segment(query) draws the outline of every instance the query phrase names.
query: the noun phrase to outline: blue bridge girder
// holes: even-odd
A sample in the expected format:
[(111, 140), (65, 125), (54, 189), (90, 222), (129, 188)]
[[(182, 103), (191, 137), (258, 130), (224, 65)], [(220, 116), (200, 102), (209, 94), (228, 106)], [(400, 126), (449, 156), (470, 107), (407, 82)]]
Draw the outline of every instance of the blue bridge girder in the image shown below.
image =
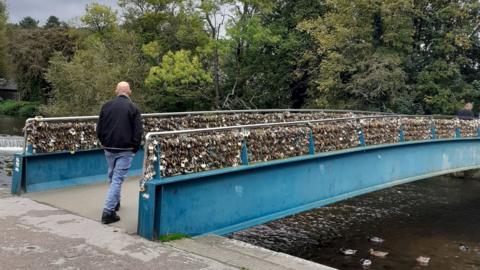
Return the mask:
[(363, 194), (405, 183), (454, 172), (480, 168), (480, 138), (457, 138), (453, 139), (404, 142), (395, 144), (363, 147), (352, 149), (250, 165), (153, 180), (146, 183), (146, 191), (140, 194), (138, 233), (149, 239), (154, 239), (160, 235), (175, 233), (182, 233), (194, 236), (206, 234), (226, 234), (311, 209)]

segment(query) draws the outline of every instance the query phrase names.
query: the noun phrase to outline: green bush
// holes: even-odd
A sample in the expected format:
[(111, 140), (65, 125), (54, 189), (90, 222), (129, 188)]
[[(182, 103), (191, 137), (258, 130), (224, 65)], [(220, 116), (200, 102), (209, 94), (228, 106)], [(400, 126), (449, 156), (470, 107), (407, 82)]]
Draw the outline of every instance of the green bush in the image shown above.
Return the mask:
[(39, 104), (35, 102), (18, 101), (10, 100), (6, 100), (1, 102), (0, 103), (0, 114), (12, 116), (16, 116), (29, 117), (34, 116), (38, 112), (38, 108)]
[(20, 103), (12, 100), (7, 100), (0, 103), (0, 113), (6, 115), (15, 115), (17, 114), (19, 109), (20, 109)]
[(39, 104), (30, 102), (26, 102), (26, 103), (22, 105), (18, 111), (18, 114), (16, 115), (23, 117), (31, 117), (35, 116), (38, 112), (38, 108)]

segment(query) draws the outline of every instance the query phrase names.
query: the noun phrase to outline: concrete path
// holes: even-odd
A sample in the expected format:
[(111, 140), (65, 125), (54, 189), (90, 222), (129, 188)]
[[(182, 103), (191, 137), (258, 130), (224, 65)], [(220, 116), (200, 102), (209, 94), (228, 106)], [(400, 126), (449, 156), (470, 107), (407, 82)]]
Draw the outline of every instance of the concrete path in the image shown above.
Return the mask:
[(235, 240), (231, 240), (216, 236), (192, 239), (186, 239), (166, 244), (148, 241), (137, 236), (126, 234), (120, 229), (104, 225), (96, 221), (36, 202), (28, 198), (8, 196), (0, 191), (0, 269), (7, 269), (157, 269), (223, 269), (264, 270), (268, 269), (293, 270), (332, 270), (327, 267), (287, 255), (257, 247)]
[[(22, 195), (36, 201), (88, 218), (93, 220), (100, 221), (105, 198), (108, 190), (109, 185), (106, 181), (100, 184), (87, 185), (43, 192), (33, 193), (29, 193)], [(125, 180), (122, 186), (121, 208), (118, 214), (122, 219), (118, 222), (111, 225), (121, 229), (126, 233), (135, 234), (137, 229), (139, 185), (138, 178), (133, 177)]]
[(205, 257), (224, 262), (229, 265), (237, 267), (241, 269), (272, 270), (335, 270), (335, 269), (309, 261), (285, 254), (276, 252), (243, 242), (213, 235), (192, 239), (184, 239), (168, 243), (173, 247)]
[(33, 201), (27, 198), (12, 197), (0, 199), (0, 269), (7, 269), (148, 269), (238, 269), (217, 261), (179, 250), (170, 246), (148, 241), (134, 236), (123, 233), (117, 228), (106, 226), (98, 222), (82, 217), (45, 205)]

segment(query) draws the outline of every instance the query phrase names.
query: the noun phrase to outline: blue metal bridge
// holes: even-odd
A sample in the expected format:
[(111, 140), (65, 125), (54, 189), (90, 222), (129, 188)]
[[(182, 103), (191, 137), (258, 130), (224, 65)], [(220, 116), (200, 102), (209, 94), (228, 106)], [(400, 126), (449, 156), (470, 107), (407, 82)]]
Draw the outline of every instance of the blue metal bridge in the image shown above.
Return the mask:
[[(149, 239), (155, 239), (160, 235), (182, 233), (194, 236), (206, 234), (226, 234), (311, 209), (370, 192), (413, 181), (454, 172), (480, 168), (480, 132), (477, 120), (469, 122), (440, 117), (389, 115), (375, 115), (261, 124), (155, 132), (146, 133), (144, 156), (137, 155), (132, 174), (143, 173), (139, 194), (138, 234)], [(106, 171), (101, 150), (84, 150), (72, 154), (68, 152), (39, 154), (25, 153), (16, 157), (12, 189), (12, 193), (29, 192), (98, 181)], [(209, 150), (196, 152), (190, 149), (196, 142), (201, 149), (204, 138), (217, 138), (218, 142), (210, 143)], [(286, 155), (267, 155), (258, 159), (259, 148), (280, 152), (286, 149)], [(258, 142), (258, 138), (275, 138), (268, 146)], [(197, 160), (201, 158), (210, 160), (209, 167)], [(294, 140), (284, 140), (281, 133), (288, 137), (299, 136)], [(229, 155), (228, 149), (232, 149), (239, 155)], [(197, 170), (183, 169), (192, 165)], [(332, 139), (328, 132), (336, 133)]]

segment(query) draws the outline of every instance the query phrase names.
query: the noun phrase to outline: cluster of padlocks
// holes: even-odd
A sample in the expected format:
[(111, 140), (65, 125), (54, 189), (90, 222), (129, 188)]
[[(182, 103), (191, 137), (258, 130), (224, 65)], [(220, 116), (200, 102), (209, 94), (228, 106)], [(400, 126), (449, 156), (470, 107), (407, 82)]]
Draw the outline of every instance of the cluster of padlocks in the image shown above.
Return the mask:
[(349, 121), (345, 121), (325, 122), (315, 123), (310, 125), (312, 132), (314, 144), (314, 149), (316, 153), (325, 152), (346, 149), (355, 147), (360, 144), (358, 132), (359, 130), (359, 126), (358, 121), (351, 120)]
[(254, 163), (282, 159), (305, 155), (309, 153), (308, 142), (309, 144), (309, 129), (305, 126), (287, 126), (283, 127), (259, 128), (249, 130), (245, 132), (246, 138), (245, 138), (248, 151), (248, 161)]
[[(480, 120), (461, 120), (454, 118), (411, 117), (403, 116), (377, 116), (339, 112), (318, 112), (299, 112), (239, 113), (155, 116), (144, 116), (143, 121), (145, 133), (151, 132), (215, 128), (254, 125), (246, 128), (237, 128), (218, 131), (186, 132), (179, 134), (155, 135), (145, 142), (144, 179), (151, 179), (156, 175), (155, 164), (159, 160), (158, 173), (165, 177), (237, 166), (245, 162), (256, 163), (282, 159), (306, 155), (313, 152), (318, 153), (354, 148), (362, 144), (369, 145), (396, 143), (402, 139), (406, 141), (426, 140), (434, 138), (454, 138), (460, 130), (462, 138), (476, 136)], [(37, 119), (28, 122), (25, 128), (27, 143), (32, 146), (33, 153), (44, 153), (64, 151), (74, 152), (79, 150), (100, 148), (95, 131), (96, 119), (71, 121), (43, 121), (43, 119)], [(296, 124), (271, 125), (271, 123), (300, 122)]]
[(55, 122), (33, 121), (28, 121), (24, 129), (27, 141), (27, 145), (31, 145), (33, 153), (47, 153), (63, 151), (69, 151), (73, 152), (78, 150), (82, 150), (99, 148), (100, 144), (97, 138), (95, 130), (96, 126), (96, 121), (75, 121)]
[[(318, 153), (353, 148), (362, 144), (361, 136), (365, 145), (376, 145), (400, 142), (402, 132), (404, 141), (428, 140), (437, 132), (436, 138), (443, 138), (448, 134), (451, 138), (455, 137), (457, 128), (461, 131), (461, 137), (470, 137), (477, 136), (477, 130), (480, 120), (467, 121), (455, 119), (435, 119), (428, 117), (394, 117), (388, 116), (376, 118), (343, 119), (335, 121), (318, 122), (314, 121), (296, 126), (291, 125), (248, 129), (241, 130), (237, 129), (222, 131), (223, 136), (210, 134), (203, 132), (201, 136), (194, 133), (175, 135), (171, 137), (159, 136), (151, 140), (146, 155), (147, 156), (144, 179), (151, 179), (155, 174), (154, 170), (155, 150), (158, 144), (161, 162), (160, 171), (161, 177), (167, 177), (189, 173), (237, 166), (242, 163), (241, 152), (243, 143), (247, 149), (247, 159), (250, 164), (255, 163), (307, 155), (311, 150), (310, 142), (313, 142), (314, 153)], [(431, 128), (438, 124), (433, 133)]]
[[(419, 117), (415, 118), (402, 119), (402, 128), (404, 133), (404, 137), (405, 141), (427, 140), (432, 138), (432, 119), (427, 117)], [(452, 127), (452, 130), (455, 130), (455, 127)]]
[[(240, 155), (242, 146), (242, 141), (243, 135), (237, 131), (231, 131), (227, 132), (216, 132), (185, 134), (181, 137), (175, 136), (160, 137), (156, 145), (154, 140), (153, 147), (158, 147), (161, 154), (160, 170), (163, 177), (168, 176), (204, 171), (228, 167), (235, 167), (241, 164), (241, 159)], [(151, 157), (156, 155), (149, 155)]]
[(457, 118), (458, 124), (457, 128), (458, 127), (460, 129), (462, 138), (463, 137), (476, 137), (480, 134), (478, 134), (478, 129), (480, 126), (480, 120), (458, 120)]
[[(245, 125), (267, 123), (288, 122), (313, 120), (329, 118), (352, 117), (353, 113), (329, 112), (301, 112), (291, 113), (287, 111), (279, 113), (254, 113), (222, 114), (179, 115), (166, 117), (162, 116), (148, 116), (143, 118), (143, 125), (145, 133), (152, 132), (192, 129)], [(99, 148), (101, 144), (97, 141), (95, 130), (96, 124), (96, 120), (62, 121), (43, 121), (43, 119), (38, 119), (27, 122), (25, 129), (27, 144), (31, 145), (33, 153), (44, 153), (64, 151), (69, 151), (74, 152), (79, 150)]]
[(375, 118), (371, 119), (360, 119), (360, 126), (364, 135), (365, 144), (369, 145), (395, 143), (399, 142), (399, 133), (401, 126), (401, 120), (398, 118)]
[(455, 137), (456, 129), (456, 128), (460, 128), (460, 121), (457, 119), (436, 119), (438, 120), (434, 120), (435, 130), (435, 134), (436, 138), (440, 139), (444, 139), (453, 138)]
[[(300, 121), (304, 121), (320, 119), (333, 118), (352, 117), (353, 113), (320, 111), (316, 112), (297, 112), (293, 113), (288, 111), (283, 112), (273, 113), (244, 113), (222, 114), (181, 115), (166, 117), (145, 117), (144, 122), (144, 129), (148, 131), (167, 131), (187, 129), (194, 129), (220, 127), (247, 125), (266, 123), (291, 122)], [(365, 114), (358, 115), (356, 116), (366, 115)]]

